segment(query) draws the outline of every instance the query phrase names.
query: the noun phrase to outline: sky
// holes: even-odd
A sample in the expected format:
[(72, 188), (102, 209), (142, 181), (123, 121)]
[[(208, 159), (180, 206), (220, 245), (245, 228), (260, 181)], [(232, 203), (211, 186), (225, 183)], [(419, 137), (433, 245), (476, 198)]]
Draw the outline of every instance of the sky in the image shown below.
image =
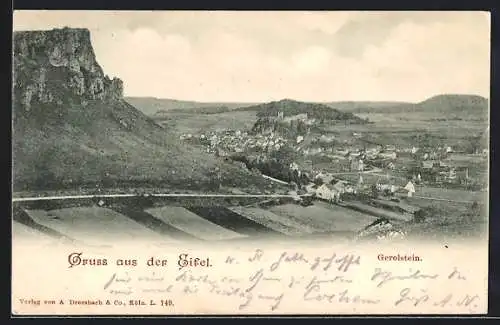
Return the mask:
[(476, 94), (489, 98), (490, 82), (490, 13), (477, 11), (443, 12), (309, 11), (244, 11), (14, 11), (13, 30), (42, 30), (65, 27), (88, 28), (98, 62), (109, 76), (123, 79), (125, 96), (142, 96), (211, 102), (260, 102), (288, 98), (307, 101), (342, 101), (346, 100), (395, 101), (417, 102), (438, 94)]

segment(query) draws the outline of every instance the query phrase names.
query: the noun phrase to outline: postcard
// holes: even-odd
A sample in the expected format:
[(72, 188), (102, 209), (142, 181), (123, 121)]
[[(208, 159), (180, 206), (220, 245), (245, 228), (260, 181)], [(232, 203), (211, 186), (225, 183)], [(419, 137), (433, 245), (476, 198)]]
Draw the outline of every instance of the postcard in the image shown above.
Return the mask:
[(72, 11), (22, 10), (13, 14), (12, 189), (12, 316), (73, 315), (400, 315), (487, 314), (488, 304), (490, 13), (473, 11)]

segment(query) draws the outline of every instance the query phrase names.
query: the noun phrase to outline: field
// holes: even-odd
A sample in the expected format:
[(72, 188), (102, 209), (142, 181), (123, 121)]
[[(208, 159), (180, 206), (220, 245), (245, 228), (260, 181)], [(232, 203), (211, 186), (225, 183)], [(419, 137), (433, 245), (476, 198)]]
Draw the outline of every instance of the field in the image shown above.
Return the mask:
[(164, 207), (147, 210), (147, 212), (164, 222), (180, 230), (204, 240), (223, 240), (247, 237), (245, 236), (225, 228), (206, 220), (182, 207)]
[(356, 232), (367, 226), (376, 220), (375, 217), (337, 206), (328, 206), (327, 204), (317, 203), (308, 207), (304, 207), (290, 204), (272, 207), (269, 210), (274, 213), (280, 215), (285, 216), (297, 222), (307, 224), (312, 227), (314, 227), (317, 232)]
[(289, 235), (298, 235), (309, 234), (314, 232), (314, 228), (313, 228), (306, 224), (298, 222), (284, 216), (277, 214), (275, 214), (270, 211), (258, 208), (246, 207), (232, 207), (231, 210), (252, 220), (276, 231)]
[(375, 216), (380, 218), (384, 218), (389, 220), (398, 222), (405, 221), (411, 221), (411, 217), (405, 217), (402, 213), (398, 213), (381, 208), (374, 207), (370, 205), (355, 201), (353, 202), (344, 202), (343, 205), (350, 208), (358, 211), (364, 213)]
[(483, 203), (487, 202), (488, 198), (486, 192), (477, 192), (469, 191), (458, 189), (451, 189), (434, 187), (426, 186), (416, 186), (416, 191), (415, 196), (429, 197), (439, 199), (451, 200), (458, 201), (462, 201), (471, 203), (475, 201), (479, 203)]
[(157, 241), (163, 242), (172, 241), (169, 237), (159, 235), (153, 231), (151, 231), (123, 215), (109, 209), (94, 207), (82, 207), (76, 208), (54, 210), (50, 211), (36, 210), (27, 211), (33, 220), (40, 225), (53, 230), (77, 241), (86, 241), (92, 244), (97, 244), (101, 245), (124, 240), (133, 240), (136, 238), (146, 238)]
[(215, 114), (198, 114), (170, 113), (161, 118), (155, 120), (165, 128), (179, 134), (198, 134), (202, 132), (222, 130), (230, 129), (235, 130), (250, 130), (256, 121), (257, 119), (255, 112), (240, 111), (230, 112)]
[(134, 204), (124, 204), (111, 207), (101, 207), (89, 204), (78, 207), (51, 209), (28, 209), (17, 205), (14, 216), (14, 235), (24, 239), (65, 240), (69, 242), (77, 242), (93, 246), (107, 246), (117, 242), (146, 239), (159, 244), (175, 244), (181, 242), (203, 242), (232, 241), (261, 238), (277, 239), (310, 238), (323, 235), (349, 237), (374, 222), (376, 218), (362, 213), (317, 201), (313, 206), (305, 207), (292, 204), (283, 204), (269, 208), (250, 206), (246, 207), (238, 206), (174, 206), (170, 205), (144, 209)]
[(36, 242), (41, 245), (48, 243), (50, 243), (53, 239), (49, 236), (43, 233), (25, 225), (14, 221), (12, 224), (12, 238), (22, 238), (26, 240)]

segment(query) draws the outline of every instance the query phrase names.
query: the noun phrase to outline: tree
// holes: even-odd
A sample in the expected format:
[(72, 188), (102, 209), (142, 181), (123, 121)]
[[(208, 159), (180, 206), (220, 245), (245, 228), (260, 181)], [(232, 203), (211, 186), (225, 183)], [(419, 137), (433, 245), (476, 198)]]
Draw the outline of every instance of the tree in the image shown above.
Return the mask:
[(294, 150), (291, 147), (287, 146), (282, 146), (279, 150), (271, 152), (270, 158), (274, 160), (280, 164), (286, 165), (288, 167), (296, 158), (296, 154)]
[(471, 211), (474, 215), (478, 215), (480, 211), (480, 209), (479, 205), (477, 201), (472, 202)]
[(302, 135), (303, 135), (307, 133), (307, 127), (304, 121), (300, 120), (299, 120), (297, 124), (297, 132)]
[(324, 184), (324, 182), (322, 178), (318, 177), (314, 179), (314, 184), (318, 186), (320, 186)]

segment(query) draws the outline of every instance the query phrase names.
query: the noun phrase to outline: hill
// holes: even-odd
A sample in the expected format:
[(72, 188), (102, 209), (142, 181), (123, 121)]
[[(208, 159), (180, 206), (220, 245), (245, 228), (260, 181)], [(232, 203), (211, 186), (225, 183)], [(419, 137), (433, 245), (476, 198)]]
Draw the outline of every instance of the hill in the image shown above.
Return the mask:
[(207, 106), (205, 107), (193, 107), (184, 109), (180, 108), (176, 108), (168, 110), (158, 110), (154, 115), (150, 116), (155, 119), (160, 119), (163, 117), (168, 116), (173, 113), (176, 114), (218, 114), (233, 111), (229, 107), (225, 106)]
[(240, 108), (239, 110), (256, 111), (257, 118), (277, 117), (279, 112), (282, 112), (284, 118), (290, 117), (302, 114), (307, 114), (308, 119), (313, 119), (335, 121), (344, 121), (348, 120), (357, 123), (364, 123), (366, 121), (349, 112), (342, 112), (323, 104), (302, 102), (288, 99), (283, 99), (283, 100), (245, 107)]
[(470, 112), (478, 114), (487, 114), (488, 110), (488, 100), (483, 97), (475, 95), (451, 94), (446, 94), (442, 95), (437, 95), (415, 105), (415, 110), (428, 111), (430, 110), (435, 111), (439, 111), (444, 113), (451, 112), (455, 113), (460, 112)]
[(225, 162), (207, 154), (200, 149), (183, 143), (123, 99), (123, 82), (106, 76), (96, 60), (88, 30), (64, 28), (45, 31), (26, 31), (14, 33), (13, 122), (13, 191), (50, 190), (85, 188), (127, 188), (154, 187), (201, 190), (218, 190), (220, 185), (252, 189), (261, 189), (269, 185), (267, 181), (237, 166)]
[(362, 124), (368, 123), (368, 120), (359, 117), (349, 112), (342, 112), (322, 104), (301, 102), (288, 99), (242, 108), (241, 110), (255, 111), (258, 118), (253, 127), (251, 132), (258, 133), (263, 133), (276, 132), (288, 137), (295, 137), (298, 135), (304, 135), (318, 127), (337, 123)]
[(477, 114), (487, 114), (488, 110), (488, 100), (483, 97), (475, 95), (455, 94), (444, 94), (434, 96), (418, 103), (394, 102), (333, 102), (327, 103), (328, 106), (342, 111), (356, 113), (412, 113), (435, 112), (446, 114), (464, 114), (468, 113)]
[(364, 113), (368, 112), (375, 111), (390, 107), (395, 107), (412, 104), (413, 103), (406, 102), (376, 101), (340, 101), (336, 102), (328, 102), (322, 103), (332, 108), (334, 108), (344, 112), (360, 113)]
[(244, 106), (252, 105), (255, 103), (235, 103), (229, 102), (219, 103), (188, 101), (162, 98), (146, 97), (125, 97), (125, 101), (137, 108), (145, 114), (149, 116), (156, 116), (171, 112), (172, 111), (178, 112), (201, 113), (212, 113), (217, 112), (217, 110), (227, 111)]

